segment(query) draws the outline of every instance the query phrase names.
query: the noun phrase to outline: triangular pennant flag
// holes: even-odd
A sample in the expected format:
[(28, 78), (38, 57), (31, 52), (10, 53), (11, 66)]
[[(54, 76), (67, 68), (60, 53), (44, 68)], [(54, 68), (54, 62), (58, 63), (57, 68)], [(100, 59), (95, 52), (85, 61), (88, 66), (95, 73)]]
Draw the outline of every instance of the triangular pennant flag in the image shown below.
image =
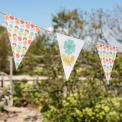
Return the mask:
[(33, 41), (36, 35), (40, 30), (39, 27), (35, 26), (37, 25), (32, 24), (20, 19), (18, 19), (12, 16), (5, 16), (5, 21), (7, 25), (7, 28), (9, 36), (11, 46), (12, 50), (15, 63), (16, 69), (17, 69), (21, 62), (29, 47)]
[(113, 67), (117, 52), (118, 52), (118, 48), (117, 47), (106, 44), (97, 44), (96, 48), (97, 46), (97, 48), (101, 63), (103, 67), (106, 79), (108, 83), (109, 83), (111, 76), (112, 69)]
[(58, 33), (57, 36), (57, 38), (59, 46), (61, 58), (63, 65), (64, 71), (66, 78), (66, 80), (68, 80), (71, 73), (78, 57), (82, 48), (84, 44), (84, 41), (82, 40), (71, 37), (61, 34)]

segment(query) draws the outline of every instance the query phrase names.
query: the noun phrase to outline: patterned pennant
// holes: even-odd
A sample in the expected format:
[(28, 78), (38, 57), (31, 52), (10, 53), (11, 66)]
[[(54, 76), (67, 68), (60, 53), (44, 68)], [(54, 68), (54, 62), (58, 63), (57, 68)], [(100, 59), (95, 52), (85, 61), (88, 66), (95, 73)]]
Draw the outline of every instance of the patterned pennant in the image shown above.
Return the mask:
[(102, 64), (104, 71), (107, 82), (109, 82), (110, 78), (111, 78), (111, 74), (114, 63), (116, 56), (117, 51), (118, 53), (118, 48), (117, 47), (105, 44), (97, 44), (97, 46), (96, 46), (98, 50), (98, 55), (99, 53), (100, 60)]
[(66, 78), (66, 80), (68, 80), (71, 73), (71, 71), (72, 71), (77, 59), (82, 48), (84, 44), (84, 41), (79, 39), (74, 38), (60, 34), (57, 34), (57, 36), (60, 52), (61, 58), (63, 65), (64, 70)]
[(10, 42), (12, 49), (14, 59), (16, 68), (17, 69), (25, 55), (29, 47), (33, 41), (36, 35), (40, 30), (39, 27), (35, 26), (37, 25), (32, 24), (20, 19), (18, 19), (12, 16), (5, 16), (5, 20), (7, 25), (7, 28), (9, 36)]

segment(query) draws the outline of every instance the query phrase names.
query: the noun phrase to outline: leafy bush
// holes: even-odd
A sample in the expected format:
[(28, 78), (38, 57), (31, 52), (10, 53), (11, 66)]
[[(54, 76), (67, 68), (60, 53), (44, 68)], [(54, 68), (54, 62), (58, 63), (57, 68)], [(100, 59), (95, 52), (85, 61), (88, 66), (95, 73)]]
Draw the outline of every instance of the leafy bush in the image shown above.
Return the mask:
[(82, 104), (79, 105), (77, 100), (71, 95), (65, 100), (63, 100), (62, 108), (58, 108), (55, 106), (50, 105), (49, 108), (49, 110), (43, 114), (44, 116), (44, 122), (121, 122), (122, 120), (122, 99), (121, 99), (117, 97), (111, 97), (113, 98), (108, 97), (104, 98), (100, 98), (96, 101), (89, 101), (93, 103), (92, 107), (90, 104), (87, 106), (86, 107), (82, 107)]

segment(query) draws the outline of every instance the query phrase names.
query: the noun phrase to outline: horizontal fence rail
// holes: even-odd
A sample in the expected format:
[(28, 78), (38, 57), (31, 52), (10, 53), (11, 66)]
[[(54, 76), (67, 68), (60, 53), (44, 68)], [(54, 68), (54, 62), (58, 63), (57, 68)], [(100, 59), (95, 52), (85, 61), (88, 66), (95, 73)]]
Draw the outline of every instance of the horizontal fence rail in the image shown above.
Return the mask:
[[(36, 76), (22, 75), (14, 75), (16, 76), (12, 76), (12, 81), (16, 82), (17, 81), (26, 81), (31, 84), (32, 83), (36, 81), (45, 81), (49, 79), (49, 77), (45, 76)], [(10, 85), (10, 76), (0, 76), (0, 80), (1, 84), (3, 84), (5, 85), (3, 86)], [(84, 77), (80, 77), (79, 80), (86, 80), (86, 78)], [(59, 78), (61, 78), (60, 76)], [(2, 82), (3, 82), (4, 83), (2, 83)], [(3, 85), (1, 85), (1, 86), (2, 86)]]

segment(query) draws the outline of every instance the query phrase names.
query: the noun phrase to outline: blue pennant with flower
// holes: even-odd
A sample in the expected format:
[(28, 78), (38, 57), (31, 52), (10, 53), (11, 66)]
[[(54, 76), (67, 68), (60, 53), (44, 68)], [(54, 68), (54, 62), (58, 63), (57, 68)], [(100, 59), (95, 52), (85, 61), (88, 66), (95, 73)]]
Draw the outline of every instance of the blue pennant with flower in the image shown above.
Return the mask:
[(64, 45), (63, 49), (64, 47), (64, 52), (66, 52), (62, 55), (63, 59), (65, 65), (69, 65), (73, 64), (75, 59), (74, 55), (76, 46), (74, 42), (75, 41), (68, 39), (70, 40), (65, 40)]

